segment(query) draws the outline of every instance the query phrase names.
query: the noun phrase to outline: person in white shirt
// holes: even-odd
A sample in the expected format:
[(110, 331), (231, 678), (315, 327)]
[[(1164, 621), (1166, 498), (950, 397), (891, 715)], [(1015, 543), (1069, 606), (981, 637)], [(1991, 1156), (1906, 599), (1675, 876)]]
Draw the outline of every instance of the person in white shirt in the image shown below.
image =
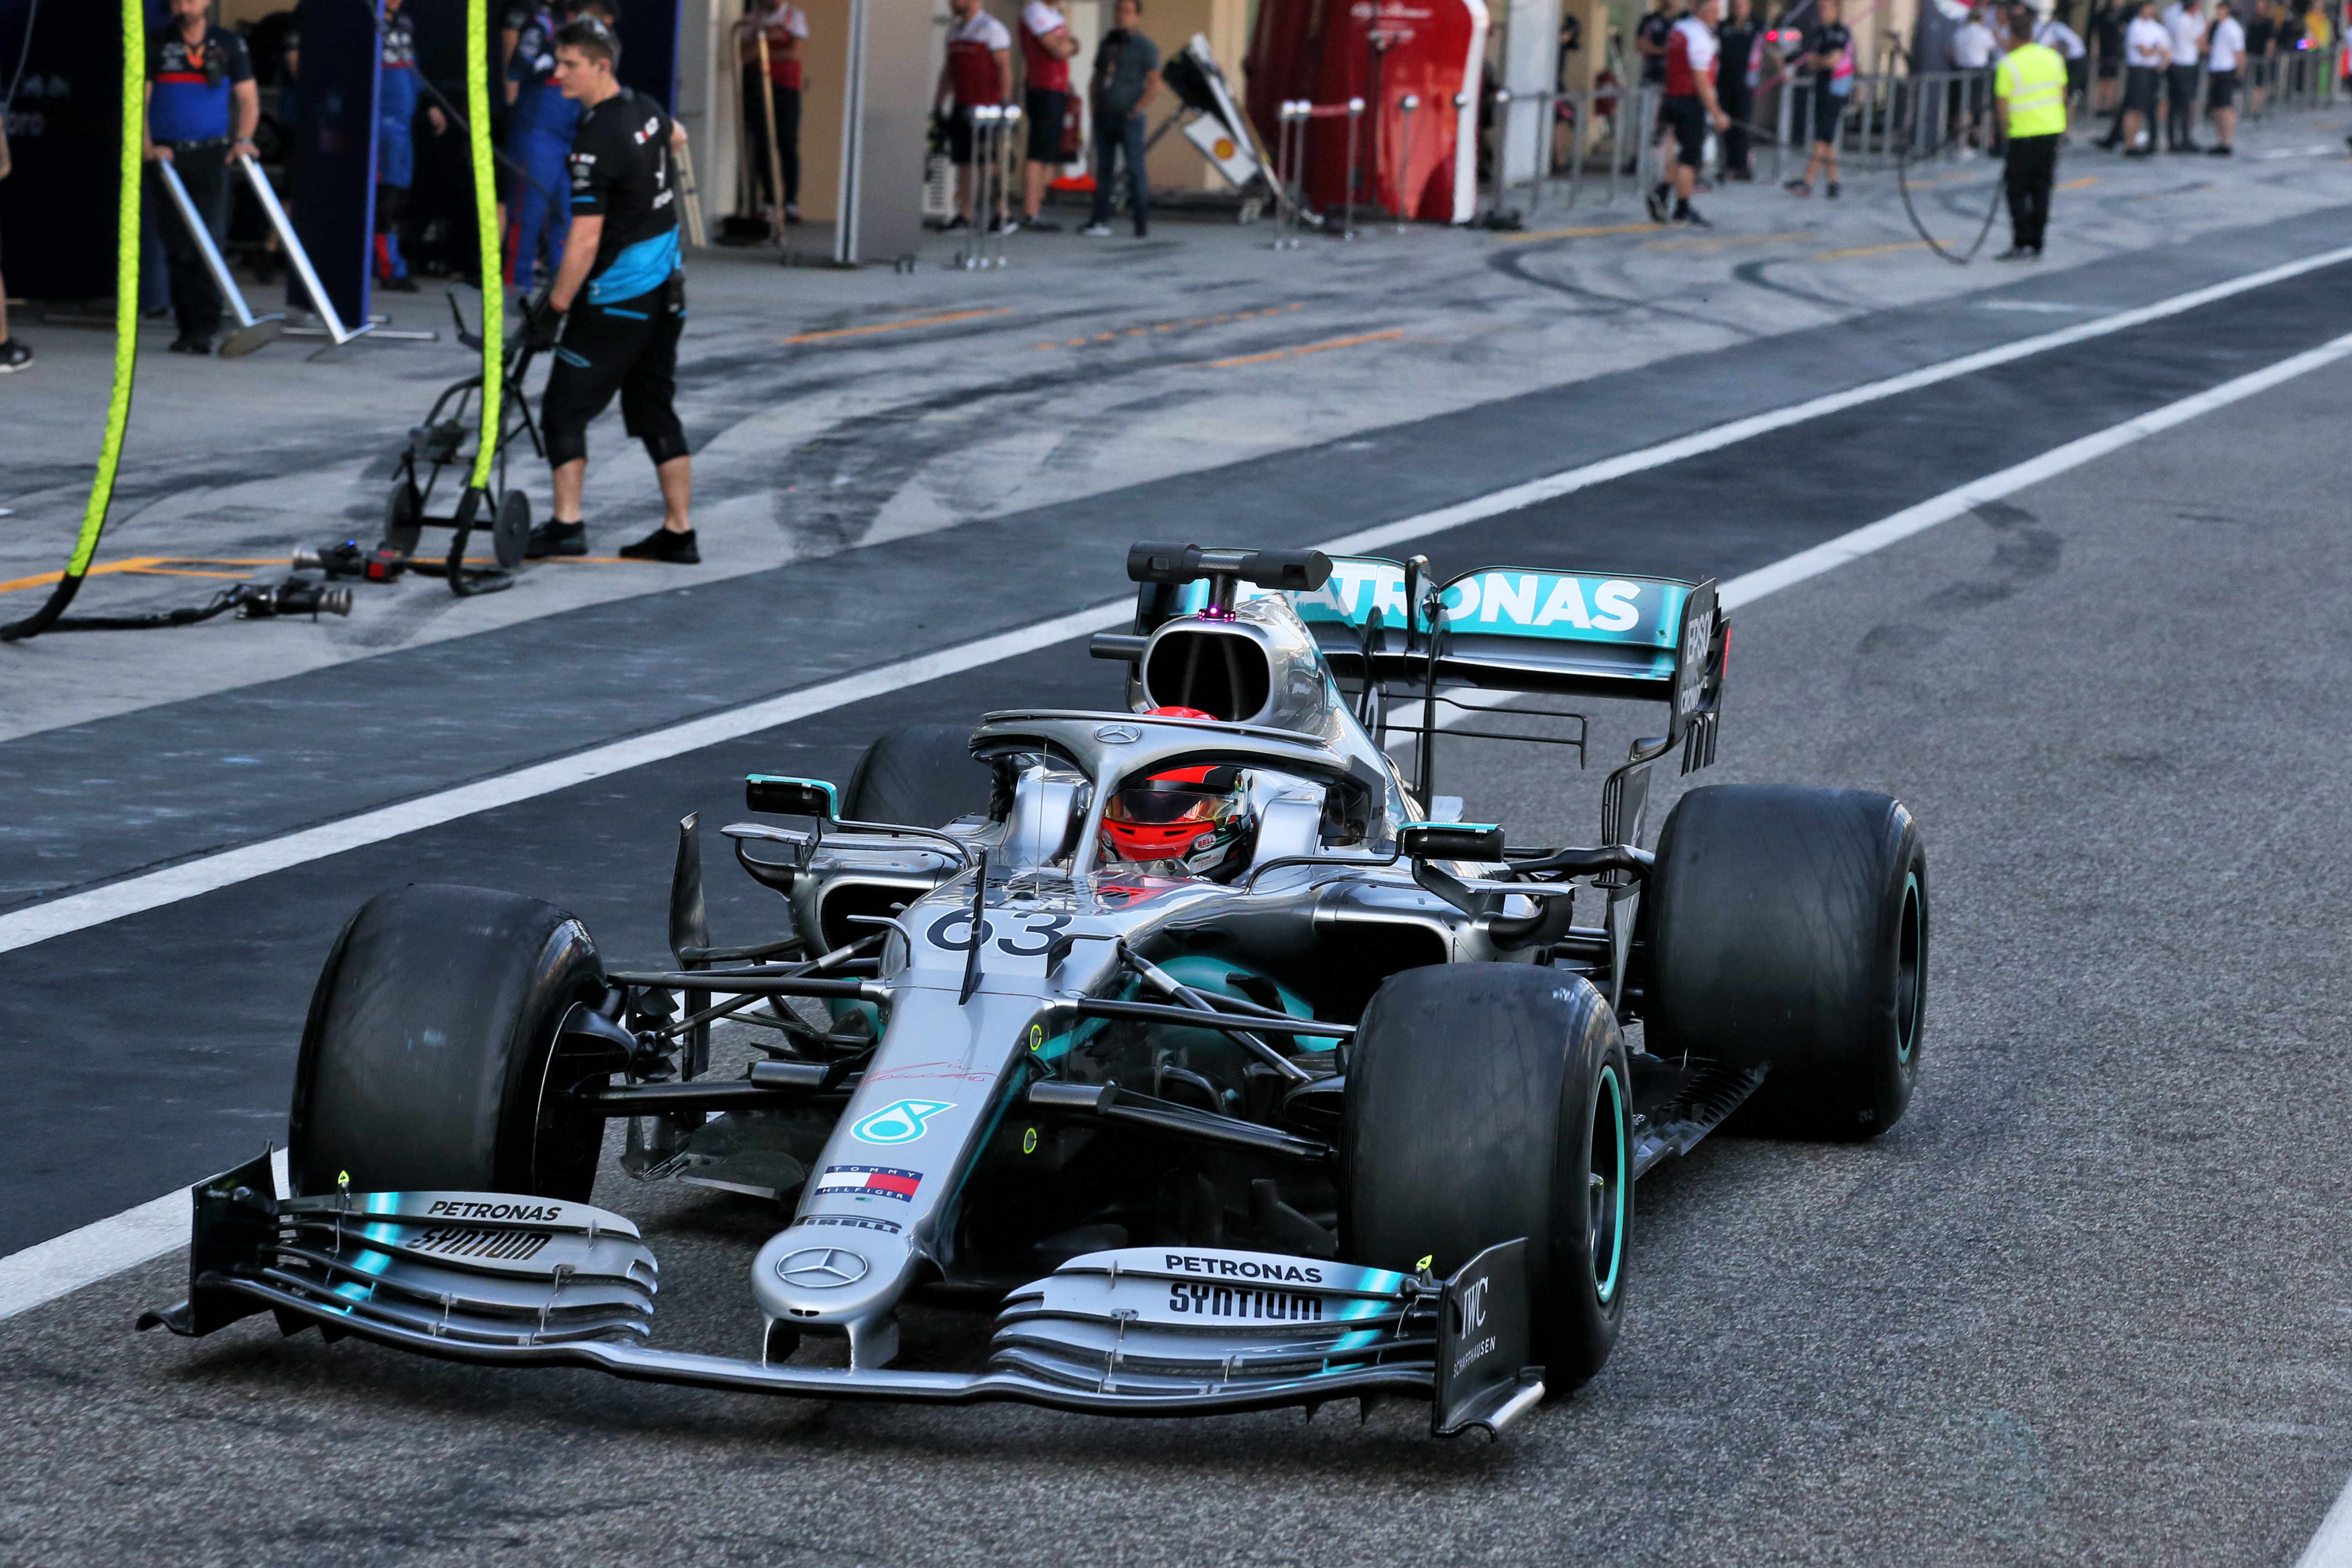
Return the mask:
[(946, 36), (946, 56), (934, 93), (934, 105), (948, 104), (947, 127), (950, 157), (963, 173), (959, 186), (959, 214), (946, 226), (958, 230), (976, 221), (1009, 234), (1014, 226), (1000, 198), (995, 215), (973, 214), (974, 190), (980, 183), (978, 159), (990, 156), (1002, 161), (1003, 148), (993, 139), (975, 133), (974, 110), (1003, 106), (1011, 101), (1013, 35), (983, 9), (980, 0), (950, 0), (954, 19)]
[(2209, 53), (2206, 74), (2208, 111), (2220, 140), (2209, 152), (2217, 157), (2232, 154), (2235, 114), (2234, 97), (2240, 71), (2247, 50), (2243, 26), (2234, 17), (2231, 0), (2217, 0), (2214, 17), (2208, 37)]
[(2158, 89), (2169, 62), (2171, 50), (2169, 33), (2157, 18), (2155, 0), (2141, 0), (2135, 17), (2126, 29), (2125, 48), (2126, 70), (2122, 135), (2126, 157), (2151, 156), (2154, 146), (2142, 146), (2140, 139), (2145, 129), (2150, 132), (2158, 114)]
[(2202, 151), (2192, 138), (2205, 31), (2200, 11), (2201, 0), (2177, 0), (2160, 16), (2169, 42), (2167, 84), (2166, 141), (2168, 151), (2179, 153)]
[(2035, 26), (2032, 41), (2057, 51), (2066, 62), (2068, 98), (2077, 107), (2081, 106), (2087, 89), (2089, 63), (2087, 47), (2082, 37), (2053, 13)]
[[(2000, 46), (1998, 38), (1984, 20), (1982, 7), (1972, 7), (1961, 26), (1955, 30), (1949, 44), (1953, 69), (1965, 72), (1985, 72), (1990, 70)], [(1967, 118), (1965, 140), (1971, 148), (1981, 144), (1981, 132), (1990, 96), (1988, 79), (1980, 77), (1969, 80), (1966, 85)]]

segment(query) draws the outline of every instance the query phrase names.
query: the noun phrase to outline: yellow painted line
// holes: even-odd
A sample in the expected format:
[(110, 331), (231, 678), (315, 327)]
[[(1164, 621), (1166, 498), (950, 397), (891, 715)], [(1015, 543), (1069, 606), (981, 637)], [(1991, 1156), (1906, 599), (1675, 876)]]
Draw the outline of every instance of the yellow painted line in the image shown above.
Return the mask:
[(1914, 240), (1836, 249), (1817, 253), (1811, 259), (1824, 261), (1886, 254), (1924, 247), (1925, 241)]
[(2085, 176), (2057, 184), (2054, 189), (2058, 191), (2070, 191), (2086, 188), (2100, 183), (2101, 176)]
[(1763, 244), (1780, 243), (1806, 237), (1806, 231), (1789, 231), (1780, 233), (1758, 235), (1738, 234), (1706, 234), (1655, 240), (1643, 245), (1641, 248), (1652, 250), (1710, 250), (1735, 244)]
[(950, 323), (1009, 313), (1011, 306), (975, 309), (902, 321), (805, 332), (787, 337), (783, 341), (788, 346)]
[(1403, 336), (1403, 329), (1390, 329), (1384, 331), (1249, 355), (1238, 356), (1207, 363), (1210, 368), (1232, 368), (1379, 342), (1395, 340)]
[(1294, 302), (1284, 306), (1272, 306), (1215, 318), (1165, 321), (1137, 326), (1056, 342), (1040, 342), (1034, 346), (1039, 351), (1084, 347), (1093, 342), (1114, 342), (1122, 338), (1193, 329), (1294, 312), (1304, 309), (1304, 302)]
[[(186, 569), (205, 566), (263, 566), (283, 564), (285, 556), (260, 558), (187, 558), (163, 556), (146, 556), (93, 564), (85, 575), (93, 576), (123, 574), (239, 577), (250, 574), (243, 573), (212, 573)], [(0, 582), (0, 593), (53, 585), (62, 579), (63, 572), (53, 572)]]
[(1662, 226), (1647, 223), (1560, 228), (1504, 235), (1497, 237), (1504, 243), (1523, 243), (1562, 238), (1601, 237), (1616, 235), (1656, 232)]

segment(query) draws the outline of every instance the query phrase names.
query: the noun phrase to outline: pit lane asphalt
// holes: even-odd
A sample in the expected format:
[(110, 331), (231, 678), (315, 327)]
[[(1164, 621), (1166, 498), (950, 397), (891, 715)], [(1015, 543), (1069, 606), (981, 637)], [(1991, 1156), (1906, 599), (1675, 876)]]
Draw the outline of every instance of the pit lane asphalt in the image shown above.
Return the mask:
[[(2123, 452), (1741, 612), (1720, 781), (1791, 779), (1882, 787), (1909, 799), (1927, 828), (1937, 902), (1927, 1078), (1912, 1116), (1885, 1140), (1853, 1150), (1718, 1142), (1643, 1188), (1632, 1326), (1607, 1373), (1498, 1447), (1432, 1445), (1410, 1413), (1135, 1425), (1018, 1412), (832, 1408), (625, 1386), (580, 1373), (482, 1374), (245, 1325), (201, 1346), (126, 1337), (128, 1314), (176, 1293), (169, 1264), (110, 1281), (0, 1328), (0, 1381), (15, 1420), (0, 1441), (0, 1540), (45, 1561), (466, 1562), (520, 1552), (575, 1561), (1352, 1561), (1427, 1552), (1467, 1561), (2277, 1562), (2291, 1558), (2352, 1465), (2346, 1419), (2344, 1178), (2329, 1143), (2348, 1108), (2336, 1054), (2348, 1000), (2332, 910), (2344, 879), (2345, 631), (2339, 365)], [(69, 1208), (78, 1191), (163, 1163), (225, 1142), (217, 1107), (251, 1106), (237, 1155), (275, 1130), (300, 999), (336, 921), (371, 887), (432, 875), (515, 886), (572, 904), (624, 958), (656, 951), (671, 819), (687, 806), (731, 815), (730, 779), (754, 766), (835, 773), (879, 725), (1018, 701), (1101, 702), (1112, 670), (1062, 649), (273, 878), (16, 954), (6, 988), (77, 980), (111, 1009), (35, 1034), (48, 1059), (22, 1065), (12, 1138), (66, 1099), (38, 1100), (63, 1068), (113, 1109), (46, 1150), (20, 1141), (10, 1210)], [(2260, 313), (2182, 319), (2133, 359), (1957, 383), (1885, 438), (1917, 458), (1909, 484), (1846, 516), (1848, 475), (1870, 473), (1871, 433), (1783, 432), (1736, 479), (1793, 464), (1820, 480), (1769, 503), (1784, 540), (1727, 538), (1714, 572), (1736, 571), (2330, 334), (2271, 338)], [(762, 1222), (743, 1205), (658, 1194), (663, 1342), (741, 1351), (752, 1330), (741, 1271)], [(1691, 464), (1572, 499), (1538, 540), (1467, 530), (1435, 542), (1462, 560), (1579, 554), (1612, 517), (1677, 520), (1608, 542), (1661, 567), (1726, 474), (1635, 498)], [(1589, 821), (1591, 782), (1468, 742), (1449, 743), (1441, 786), (1469, 796), (1473, 815), (1545, 826)], [(2134, 395), (2079, 426), (2021, 418), (2028, 395), (2122, 382)], [(910, 1336), (920, 1356), (971, 1343), (970, 1329), (926, 1313)], [(721, 931), (756, 910), (713, 857)], [(172, 1095), (186, 1101), (178, 1143), (137, 1141)], [(645, 1213), (647, 1196), (612, 1183), (603, 1200)], [(2176, 358), (2189, 379), (2141, 393)], [(1965, 452), (1920, 449), (1958, 429)]]
[[(1600, 412), (1618, 405), (1655, 412), (1630, 426), (1651, 437), (1788, 401), (1790, 391), (1855, 384), (1855, 362), (1883, 372), (1950, 356), (1921, 350), (1918, 324), (1876, 318), (1876, 334), (1842, 327), (1865, 348), (1831, 361), (1842, 340), (1811, 333), (1533, 395), (1536, 404), (1388, 432), (1369, 452), (1309, 451), (1130, 494), (982, 522), (762, 574), (613, 604), (0, 744), (0, 786), (37, 807), (10, 814), (5, 862), (22, 878), (87, 881), (317, 822), (605, 738), (1110, 597), (1133, 537), (1203, 536), (1202, 518), (1260, 544), (1306, 543), (1403, 510), (1397, 501), (1459, 497), (1622, 448), (1593, 446)], [(310, 979), (339, 923), (367, 892), (404, 880), (448, 879), (516, 888), (575, 909), (618, 958), (656, 959), (676, 817), (696, 808), (711, 828), (740, 814), (726, 781), (760, 769), (845, 778), (858, 748), (883, 726), (919, 718), (958, 719), (1013, 701), (1085, 708), (1113, 703), (1112, 672), (1070, 645), (0, 955), (0, 1039), (104, 1041), (103, 1050), (63, 1049), (24, 1074), (0, 1121), (16, 1157), (0, 1179), (0, 1249), (12, 1250), (120, 1210), (231, 1163), (281, 1128), (287, 1072)], [(1434, 536), (1426, 546), (1442, 568), (1571, 557), (1637, 571), (1728, 577), (2334, 335), (2352, 266), (2339, 266)], [(769, 895), (717, 877), (719, 918), (760, 929)], [(1538, 422), (1567, 434), (1549, 450), (1524, 445)], [(1743, 379), (1750, 361), (1773, 366), (1762, 396)], [(1979, 347), (1990, 312), (1957, 313)]]

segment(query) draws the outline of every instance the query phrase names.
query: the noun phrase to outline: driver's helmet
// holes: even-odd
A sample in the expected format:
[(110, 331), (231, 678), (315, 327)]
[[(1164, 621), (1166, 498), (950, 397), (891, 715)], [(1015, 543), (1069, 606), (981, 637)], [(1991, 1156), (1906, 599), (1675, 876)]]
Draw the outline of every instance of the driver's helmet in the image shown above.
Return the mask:
[(1248, 793), (1240, 768), (1228, 765), (1174, 769), (1116, 791), (1104, 808), (1099, 846), (1106, 860), (1133, 863), (1167, 875), (1202, 877), (1228, 881), (1248, 865), (1255, 844), (1256, 818), (1248, 808)]

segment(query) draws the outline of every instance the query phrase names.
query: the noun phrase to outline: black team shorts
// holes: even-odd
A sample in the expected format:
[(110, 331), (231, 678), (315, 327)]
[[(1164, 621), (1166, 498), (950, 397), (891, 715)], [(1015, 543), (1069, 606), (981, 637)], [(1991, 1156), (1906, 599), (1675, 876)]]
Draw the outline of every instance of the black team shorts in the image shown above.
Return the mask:
[(1816, 86), (1813, 92), (1812, 115), (1812, 137), (1814, 142), (1834, 146), (1839, 142), (1842, 125), (1851, 96), (1839, 94)]
[(674, 405), (677, 347), (686, 313), (682, 279), (674, 277), (666, 286), (634, 299), (598, 305), (578, 300), (569, 313), (542, 400), (541, 418), (549, 463), (555, 467), (587, 457), (586, 428), (619, 395), (626, 433), (641, 441), (656, 466), (690, 452)]
[(1070, 161), (1064, 155), (1064, 126), (1068, 97), (1066, 91), (1030, 88), (1025, 93), (1024, 116), (1026, 122), (1026, 156), (1029, 161), (1050, 164), (1061, 164)]
[(1676, 140), (1678, 163), (1695, 170), (1701, 166), (1707, 125), (1702, 100), (1696, 95), (1677, 95), (1664, 98), (1661, 109), (1661, 121), (1671, 130)]
[(2238, 79), (2237, 69), (2208, 71), (2208, 110), (2232, 109)]

